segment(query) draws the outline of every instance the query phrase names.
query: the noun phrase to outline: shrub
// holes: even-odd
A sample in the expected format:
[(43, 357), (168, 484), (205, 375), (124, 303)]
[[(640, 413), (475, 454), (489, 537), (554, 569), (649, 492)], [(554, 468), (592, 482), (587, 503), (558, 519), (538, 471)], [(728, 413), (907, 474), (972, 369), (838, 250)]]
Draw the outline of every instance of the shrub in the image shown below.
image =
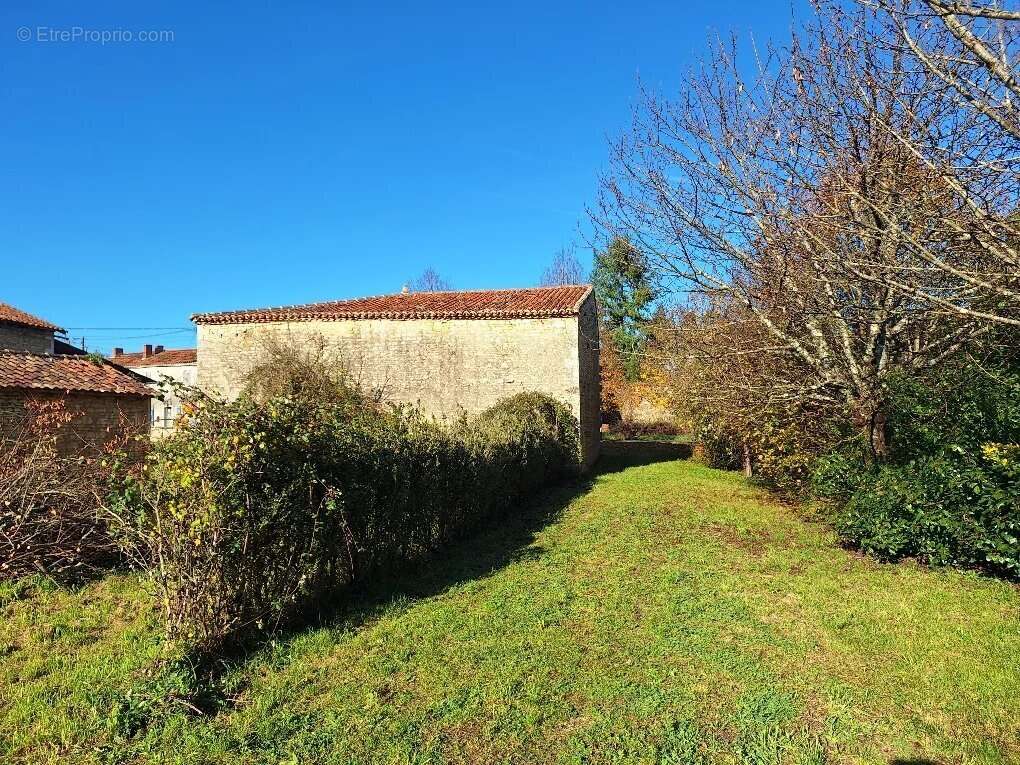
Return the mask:
[(789, 417), (767, 417), (749, 434), (748, 439), (753, 457), (753, 466), (756, 479), (766, 486), (786, 496), (803, 497), (809, 486), (812, 465), (820, 451), (828, 447), (837, 436), (837, 428), (842, 424), (838, 418), (828, 419), (802, 409)]
[(154, 576), (164, 599), (170, 636), (192, 640), (201, 651), (217, 651), (227, 644), (299, 617), (322, 596), (385, 567), (416, 559), (508, 509), (526, 493), (577, 468), (577, 422), (562, 405), (540, 394), (523, 394), (501, 402), (475, 418), (444, 428), (412, 408), (381, 408), (363, 397), (340, 379), (329, 395), (316, 383), (316, 396), (261, 396), (251, 389), (231, 404), (198, 397), (179, 431), (152, 448), (142, 480), (128, 485), (119, 500), (134, 520), (128, 532), (135, 550), (153, 562)]
[(938, 565), (952, 564), (983, 567), (1014, 575), (1020, 574), (1020, 457), (1015, 446), (989, 445), (981, 462), (941, 457), (924, 458), (902, 466), (884, 466), (876, 470), (872, 481), (852, 494), (837, 514), (837, 529), (844, 540), (882, 558), (895, 559), (910, 556)]
[(724, 469), (744, 469), (745, 449), (755, 481), (780, 494), (789, 497), (804, 497), (809, 489), (813, 466), (821, 454), (846, 439), (848, 430), (847, 418), (834, 409), (814, 410), (804, 407), (788, 408), (770, 407), (756, 410), (746, 416), (724, 419), (711, 412), (704, 412), (698, 416), (695, 454), (708, 465)]
[(44, 573), (62, 581), (74, 581), (84, 578), (116, 561), (119, 547), (110, 534), (102, 503), (107, 487), (108, 463), (103, 455), (84, 451), (80, 454), (62, 454), (57, 447), (60, 432), (75, 416), (61, 401), (29, 403), (23, 415), (5, 417), (0, 423), (0, 579), (12, 579), (35, 573)]
[(739, 469), (742, 465), (742, 448), (740, 436), (731, 429), (722, 425), (714, 419), (705, 417), (699, 424), (695, 434), (694, 458), (709, 466), (727, 470)]
[(888, 389), (890, 452), (887, 462), (876, 464), (862, 443), (855, 442), (817, 462), (812, 480), (817, 494), (834, 501), (836, 529), (845, 543), (890, 561), (910, 555), (928, 563), (972, 566), (1015, 577), (1020, 575), (1020, 427), (1020, 374), (1005, 368), (990, 375), (974, 367), (945, 370), (929, 380), (893, 379)]
[(156, 443), (147, 458), (142, 478), (128, 482), (120, 496), (116, 514), (132, 521), (123, 531), (132, 554), (145, 565), (151, 564), (164, 601), (170, 635), (193, 639), (200, 645), (215, 643), (223, 635), (255, 625), (272, 613), (279, 612), (314, 583), (307, 581), (311, 561), (321, 557), (317, 546), (331, 544), (325, 537), (325, 490), (316, 480), (312, 438), (318, 433), (313, 412), (285, 399), (257, 408), (247, 399), (228, 405), (204, 399), (194, 403), (187, 422), (176, 433)]

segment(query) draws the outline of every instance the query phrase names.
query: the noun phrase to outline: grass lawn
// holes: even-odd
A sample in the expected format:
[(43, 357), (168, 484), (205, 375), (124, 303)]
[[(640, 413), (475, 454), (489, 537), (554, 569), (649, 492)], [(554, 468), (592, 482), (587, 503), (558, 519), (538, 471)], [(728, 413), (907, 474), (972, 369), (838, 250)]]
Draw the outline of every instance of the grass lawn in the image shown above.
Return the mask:
[(619, 456), (585, 489), (561, 489), (508, 526), (466, 541), (442, 559), (367, 594), (334, 621), (287, 636), (224, 668), (223, 678), (199, 699), (178, 700), (174, 693), (189, 680), (163, 664), (156, 614), (134, 577), (115, 576), (71, 592), (39, 583), (0, 589), (0, 762), (361, 763), (625, 763), (1020, 762), (1020, 591), (1010, 584), (955, 572), (879, 564), (836, 548), (830, 533), (751, 488), (738, 476), (679, 461), (629, 465)]

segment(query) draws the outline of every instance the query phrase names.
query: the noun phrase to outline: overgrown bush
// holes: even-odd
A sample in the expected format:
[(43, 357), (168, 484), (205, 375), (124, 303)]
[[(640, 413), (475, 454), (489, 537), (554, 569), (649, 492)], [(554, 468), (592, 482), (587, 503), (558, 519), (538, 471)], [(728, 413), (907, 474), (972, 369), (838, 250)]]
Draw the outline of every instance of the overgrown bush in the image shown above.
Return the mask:
[(773, 491), (786, 497), (803, 498), (810, 490), (812, 470), (819, 456), (826, 453), (846, 438), (849, 427), (848, 419), (837, 411), (811, 411), (804, 408), (787, 409), (776, 408), (762, 409), (736, 422), (719, 416), (710, 411), (702, 411), (694, 420), (698, 428), (695, 434), (695, 456), (709, 466), (725, 469), (748, 469), (755, 481)]
[(76, 581), (106, 567), (117, 559), (118, 545), (111, 536), (103, 503), (106, 494), (110, 455), (84, 451), (68, 455), (57, 448), (62, 429), (77, 416), (61, 401), (29, 402), (23, 415), (4, 417), (0, 422), (0, 579), (12, 579), (35, 573), (43, 573), (62, 581)]
[(735, 470), (742, 467), (742, 447), (740, 437), (730, 429), (714, 419), (706, 417), (696, 422), (697, 428), (694, 435), (694, 458), (708, 466), (726, 470)]
[(836, 527), (844, 542), (891, 561), (908, 555), (930, 563), (973, 566), (1012, 576), (1020, 574), (1020, 373), (1007, 367), (990, 370), (974, 366), (947, 369), (927, 380), (898, 378), (891, 381), (888, 395), (890, 451), (887, 461), (876, 463), (863, 443), (857, 442), (818, 461), (812, 478), (818, 494), (834, 501)]
[(578, 469), (577, 422), (563, 405), (539, 394), (523, 394), (503, 401), (477, 417), (445, 428), (409, 407), (383, 407), (367, 399), (342, 379), (333, 379), (327, 391), (317, 372), (312, 385), (304, 368), (303, 386), (293, 386), (277, 373), (271, 387), (254, 385), (233, 403), (197, 397), (178, 432), (158, 443), (149, 455), (143, 478), (127, 486), (120, 499), (121, 511), (133, 519), (128, 532), (135, 553), (150, 562), (164, 600), (170, 634), (207, 652), (297, 617), (323, 596), (382, 568), (417, 559), (484, 522), (494, 520), (534, 488)]

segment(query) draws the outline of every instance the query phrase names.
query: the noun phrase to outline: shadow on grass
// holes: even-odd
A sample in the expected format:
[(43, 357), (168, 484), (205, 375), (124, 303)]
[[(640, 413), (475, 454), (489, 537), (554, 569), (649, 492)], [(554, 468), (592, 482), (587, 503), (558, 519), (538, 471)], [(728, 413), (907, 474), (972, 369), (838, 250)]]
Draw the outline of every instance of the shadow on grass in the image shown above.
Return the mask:
[[(520, 504), (511, 511), (428, 556), (387, 571), (375, 572), (363, 582), (346, 586), (331, 597), (321, 600), (290, 625), (281, 627), (272, 635), (252, 639), (215, 658), (191, 656), (184, 661), (194, 669), (194, 688), (188, 700), (194, 711), (213, 716), (233, 705), (223, 687), (225, 676), (269, 651), (287, 650), (287, 646), (303, 635), (318, 629), (333, 627), (345, 630), (357, 630), (384, 613), (397, 601), (404, 608), (468, 581), (482, 579), (517, 561), (539, 558), (544, 550), (533, 545), (536, 533), (555, 520), (572, 501), (591, 489), (590, 475), (546, 489), (531, 502)], [(234, 685), (231, 696), (240, 690)]]
[(667, 461), (689, 459), (692, 454), (692, 444), (669, 441), (643, 440), (608, 440), (603, 442), (601, 448), (601, 456), (596, 466), (595, 474), (619, 472), (628, 468)]
[(366, 581), (345, 587), (333, 597), (320, 601), (301, 618), (288, 627), (282, 627), (269, 638), (260, 638), (235, 647), (228, 655), (211, 660), (195, 657), (190, 661), (196, 672), (196, 683), (190, 703), (203, 714), (215, 714), (232, 704), (223, 689), (223, 676), (270, 650), (284, 650), (300, 636), (324, 627), (339, 627), (345, 630), (357, 630), (383, 613), (396, 601), (406, 607), (469, 581), (482, 579), (515, 562), (541, 557), (543, 549), (534, 545), (536, 533), (557, 519), (572, 501), (589, 491), (596, 476), (638, 466), (690, 456), (690, 445), (641, 441), (616, 441), (603, 444), (603, 455), (592, 474), (549, 488), (512, 510), (427, 557), (387, 571), (373, 573)]

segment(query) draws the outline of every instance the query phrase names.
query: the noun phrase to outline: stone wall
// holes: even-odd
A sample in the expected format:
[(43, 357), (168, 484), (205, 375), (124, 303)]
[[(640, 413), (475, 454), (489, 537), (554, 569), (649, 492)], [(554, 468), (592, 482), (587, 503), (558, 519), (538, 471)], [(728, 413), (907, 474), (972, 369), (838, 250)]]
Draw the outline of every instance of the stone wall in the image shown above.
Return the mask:
[(580, 412), (582, 451), (586, 469), (593, 465), (599, 454), (601, 439), (601, 404), (598, 319), (594, 296), (590, 295), (581, 306), (577, 322), (579, 366), (579, 378), (581, 382)]
[(35, 353), (53, 353), (53, 331), (0, 323), (0, 349), (20, 351), (27, 351)]
[(84, 451), (94, 451), (126, 435), (147, 435), (149, 431), (149, 399), (141, 396), (125, 396), (110, 394), (63, 393), (6, 389), (0, 391), (0, 425), (8, 425), (25, 417), (28, 401), (51, 402), (62, 400), (65, 404), (67, 412), (74, 415), (70, 422), (62, 427), (58, 437), (58, 450), (64, 454), (74, 454)]
[(439, 418), (478, 413), (503, 397), (526, 391), (541, 391), (567, 404), (581, 421), (583, 458), (587, 467), (597, 458), (599, 438), (598, 352), (588, 338), (596, 338), (594, 300), (589, 296), (579, 317), (497, 320), (350, 320), (252, 324), (202, 325), (198, 327), (198, 387), (233, 398), (240, 392), (246, 372), (265, 357), (266, 342), (271, 338), (285, 344), (312, 345), (320, 339), (339, 356), (356, 381), (367, 391), (377, 391), (383, 400), (416, 404)]

